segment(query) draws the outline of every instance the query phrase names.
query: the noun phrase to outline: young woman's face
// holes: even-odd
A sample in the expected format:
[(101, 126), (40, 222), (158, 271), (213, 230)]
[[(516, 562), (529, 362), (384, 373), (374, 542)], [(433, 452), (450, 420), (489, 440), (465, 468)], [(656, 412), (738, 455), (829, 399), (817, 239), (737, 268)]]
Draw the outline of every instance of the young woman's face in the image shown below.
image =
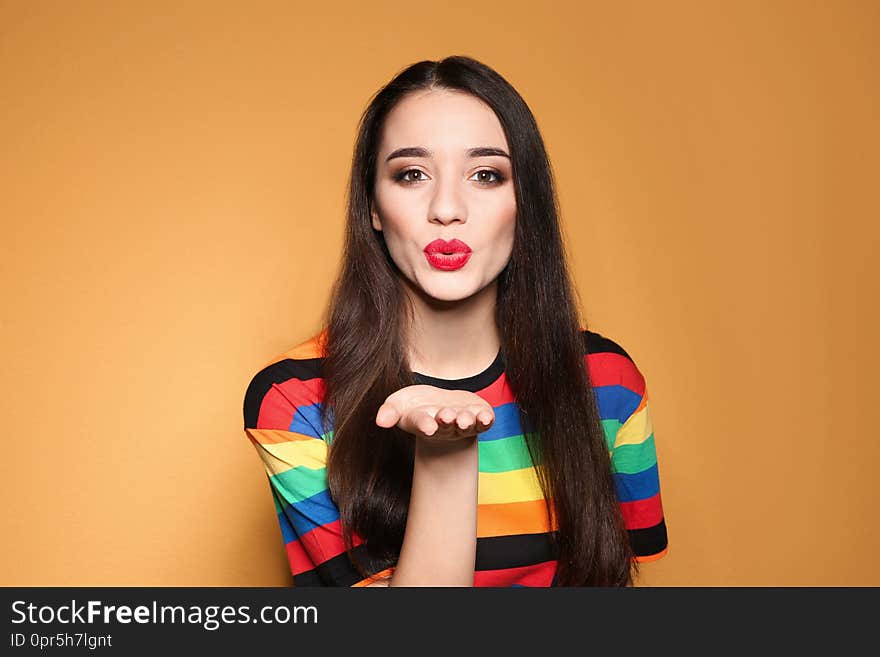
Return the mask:
[[(402, 99), (387, 116), (379, 146), (372, 218), (373, 228), (382, 231), (392, 259), (409, 282), (435, 300), (454, 301), (472, 296), (494, 281), (508, 262), (513, 248), (516, 205), (508, 145), (500, 122), (490, 107), (475, 97), (465, 93), (437, 89), (412, 93)], [(443, 255), (456, 248), (463, 249), (463, 254)]]

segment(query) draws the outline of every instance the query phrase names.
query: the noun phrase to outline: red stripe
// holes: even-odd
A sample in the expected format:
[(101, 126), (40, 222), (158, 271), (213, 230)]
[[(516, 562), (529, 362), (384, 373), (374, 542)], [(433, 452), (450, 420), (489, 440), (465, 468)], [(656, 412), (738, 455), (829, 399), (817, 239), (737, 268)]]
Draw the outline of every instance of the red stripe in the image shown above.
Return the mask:
[(294, 415), (298, 407), (312, 405), (322, 400), (325, 393), (325, 386), (323, 378), (316, 378), (305, 381), (293, 378), (279, 384), (275, 384), (266, 392), (261, 403), (257, 424), (257, 428), (272, 428), (277, 429), (281, 427), (286, 429), (292, 425)]
[(589, 354), (586, 358), (591, 384), (595, 387), (610, 385), (622, 385), (636, 393), (640, 396), (644, 396), (645, 386), (645, 380), (640, 372), (631, 360), (620, 354), (604, 352), (603, 353)]
[[(331, 523), (316, 527), (302, 535), (299, 539), (287, 544), (289, 553), (293, 544), (300, 544), (303, 550), (313, 567), (337, 556), (345, 551), (341, 530), (341, 521), (337, 520)], [(364, 540), (355, 532), (352, 537), (353, 547), (360, 545)]]
[(296, 407), (313, 404), (324, 398), (325, 392), (325, 381), (321, 376), (304, 381), (296, 378), (292, 378), (282, 382), (273, 385), (273, 388), (279, 388), (286, 398)]
[[(289, 427), (292, 423), (294, 413), (299, 406), (315, 404), (324, 399), (326, 386), (324, 378), (318, 377), (304, 381), (295, 377), (274, 385), (264, 396), (259, 415), (257, 428), (268, 428)], [(623, 355), (609, 352), (584, 355), (592, 386), (615, 385), (622, 385), (636, 393), (640, 396), (644, 396), (645, 380), (634, 363)], [(505, 372), (496, 381), (477, 393), (493, 407), (514, 402), (515, 398), (507, 380)]]
[(303, 547), (301, 543), (297, 540), (293, 540), (285, 546), (292, 574), (297, 575), (312, 570), (315, 566)]
[(640, 529), (655, 526), (663, 519), (663, 513), (660, 492), (655, 495), (646, 499), (627, 502), (620, 502), (621, 509), (623, 513), (625, 524), (628, 529)]
[(257, 428), (272, 428), (276, 429), (281, 428), (285, 430), (291, 426), (295, 408), (291, 408), (290, 404), (277, 388), (272, 387), (263, 397), (260, 407), (257, 423)]
[(557, 560), (552, 560), (538, 564), (513, 568), (493, 570), (482, 570), (474, 572), (474, 587), (506, 587), (517, 585), (539, 587), (548, 587), (551, 583), (556, 570)]
[(514, 395), (507, 380), (506, 373), (502, 372), (496, 381), (485, 388), (475, 393), (477, 394), (493, 407), (497, 407), (514, 401)]
[(319, 526), (303, 534), (299, 539), (309, 554), (313, 556), (313, 561), (318, 565), (340, 554), (345, 551), (342, 539), (340, 520), (325, 525)]

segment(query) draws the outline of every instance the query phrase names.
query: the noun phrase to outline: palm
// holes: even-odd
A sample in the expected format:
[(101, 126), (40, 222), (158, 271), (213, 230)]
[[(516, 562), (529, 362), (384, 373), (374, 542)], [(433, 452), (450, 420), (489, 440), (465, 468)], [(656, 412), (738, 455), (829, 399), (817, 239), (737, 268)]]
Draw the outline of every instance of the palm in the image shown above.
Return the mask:
[(413, 385), (400, 389), (388, 397), (378, 410), (376, 418), (377, 425), (385, 427), (398, 426), (403, 430), (416, 436), (441, 441), (455, 440), (471, 437), (489, 428), (494, 420), (493, 408), (484, 400), (473, 392), (458, 390), (448, 390), (426, 385)]

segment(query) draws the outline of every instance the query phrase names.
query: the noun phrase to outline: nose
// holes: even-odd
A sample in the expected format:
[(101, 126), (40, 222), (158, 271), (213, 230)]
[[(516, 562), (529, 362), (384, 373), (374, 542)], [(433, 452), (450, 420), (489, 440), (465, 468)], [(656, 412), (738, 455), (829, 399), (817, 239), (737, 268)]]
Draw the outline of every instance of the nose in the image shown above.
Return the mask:
[(440, 179), (434, 187), (434, 192), (431, 198), (428, 210), (429, 221), (446, 225), (456, 221), (463, 223), (467, 222), (467, 208), (463, 196), (463, 191), (454, 176), (449, 176), (444, 180)]

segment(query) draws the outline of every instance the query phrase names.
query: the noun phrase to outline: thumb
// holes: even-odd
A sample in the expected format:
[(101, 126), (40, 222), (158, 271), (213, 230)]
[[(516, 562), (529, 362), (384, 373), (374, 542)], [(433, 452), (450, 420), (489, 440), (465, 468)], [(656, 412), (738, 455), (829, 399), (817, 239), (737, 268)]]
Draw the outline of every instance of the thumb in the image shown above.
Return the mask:
[(386, 402), (381, 405), (377, 413), (376, 420), (377, 425), (383, 427), (388, 428), (397, 424), (401, 416), (400, 411), (392, 404)]

